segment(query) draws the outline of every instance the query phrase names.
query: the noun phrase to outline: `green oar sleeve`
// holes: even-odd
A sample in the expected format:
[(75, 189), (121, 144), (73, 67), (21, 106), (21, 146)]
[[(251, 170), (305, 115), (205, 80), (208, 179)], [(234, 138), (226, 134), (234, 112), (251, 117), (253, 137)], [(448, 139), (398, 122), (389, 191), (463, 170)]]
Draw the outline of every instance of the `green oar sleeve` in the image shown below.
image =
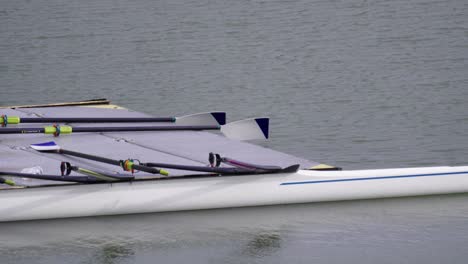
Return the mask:
[(20, 122), (20, 117), (16, 116), (9, 116), (4, 115), (0, 116), (0, 124), (19, 124)]
[(70, 126), (63, 125), (58, 127), (54, 126), (48, 126), (44, 127), (44, 133), (47, 134), (54, 134), (54, 135), (58, 133), (59, 134), (71, 134), (72, 132), (72, 127)]

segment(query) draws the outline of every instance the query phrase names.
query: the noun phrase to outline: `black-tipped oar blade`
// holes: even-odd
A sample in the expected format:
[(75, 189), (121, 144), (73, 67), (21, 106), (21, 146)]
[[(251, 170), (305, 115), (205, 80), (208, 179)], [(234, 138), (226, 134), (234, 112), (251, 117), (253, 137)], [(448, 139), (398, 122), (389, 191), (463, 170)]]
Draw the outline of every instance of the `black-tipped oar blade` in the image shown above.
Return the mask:
[(282, 172), (285, 173), (294, 173), (298, 171), (300, 167), (300, 164), (294, 164), (296, 165), (292, 165), (282, 169)]
[(224, 112), (209, 112), (205, 113), (200, 113), (177, 117), (175, 119), (176, 124), (181, 125), (225, 125), (226, 123), (226, 113)]

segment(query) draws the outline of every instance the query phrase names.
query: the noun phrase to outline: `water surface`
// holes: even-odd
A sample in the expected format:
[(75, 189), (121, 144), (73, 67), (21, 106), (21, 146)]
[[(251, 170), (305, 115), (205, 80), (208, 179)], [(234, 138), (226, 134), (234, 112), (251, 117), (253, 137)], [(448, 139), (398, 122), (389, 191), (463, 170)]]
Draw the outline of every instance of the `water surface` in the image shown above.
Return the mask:
[[(350, 169), (452, 165), (467, 165), (468, 111), (468, 6), (464, 0), (434, 1), (421, 0), (411, 1), (293, 1), (208, 1), (204, 0), (142, 1), (20, 1), (2, 1), (0, 11), (0, 105), (9, 105), (66, 101), (105, 97), (122, 106), (156, 115), (176, 115), (215, 110), (227, 110), (229, 121), (254, 116), (269, 116), (271, 120), (271, 140), (259, 144), (298, 156)], [(2, 262), (57, 263), (152, 263), (156, 262), (193, 263), (336, 263), (351, 262), (372, 263), (466, 263), (468, 241), (467, 196), (459, 195), (436, 197), (208, 211), (1, 224), (0, 242)]]

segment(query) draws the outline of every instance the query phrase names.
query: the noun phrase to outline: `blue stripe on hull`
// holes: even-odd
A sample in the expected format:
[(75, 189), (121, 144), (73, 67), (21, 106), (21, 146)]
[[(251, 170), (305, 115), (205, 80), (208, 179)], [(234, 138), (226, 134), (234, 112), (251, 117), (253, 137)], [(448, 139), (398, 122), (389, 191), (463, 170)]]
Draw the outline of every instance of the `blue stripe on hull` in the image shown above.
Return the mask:
[(325, 180), (308, 181), (294, 182), (286, 182), (279, 184), (282, 185), (289, 185), (310, 184), (325, 183), (338, 182), (357, 181), (372, 180), (391, 179), (402, 178), (421, 177), (440, 176), (449, 175), (464, 174), (468, 174), (468, 170), (463, 172), (454, 172), (444, 173), (422, 174), (407, 175), (391, 176), (370, 177), (356, 178), (343, 179)]

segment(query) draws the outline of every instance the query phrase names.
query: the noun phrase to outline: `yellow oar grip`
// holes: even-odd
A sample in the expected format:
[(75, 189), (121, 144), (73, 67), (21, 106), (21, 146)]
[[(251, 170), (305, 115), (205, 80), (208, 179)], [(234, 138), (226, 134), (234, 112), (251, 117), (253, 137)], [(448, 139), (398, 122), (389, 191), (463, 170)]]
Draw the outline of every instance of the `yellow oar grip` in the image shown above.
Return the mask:
[(159, 173), (162, 175), (167, 176), (169, 176), (169, 172), (165, 170), (161, 169), (160, 169)]
[(20, 117), (16, 116), (9, 116), (4, 115), (0, 116), (0, 124), (19, 124), (20, 122)]
[(44, 133), (47, 134), (55, 134), (58, 132), (61, 134), (71, 134), (72, 132), (72, 127), (70, 126), (63, 125), (59, 127), (60, 132), (57, 128), (58, 127), (52, 126), (48, 126), (44, 127)]
[(4, 183), (11, 186), (15, 186), (16, 185), (14, 181), (9, 179), (5, 179), (5, 182)]

